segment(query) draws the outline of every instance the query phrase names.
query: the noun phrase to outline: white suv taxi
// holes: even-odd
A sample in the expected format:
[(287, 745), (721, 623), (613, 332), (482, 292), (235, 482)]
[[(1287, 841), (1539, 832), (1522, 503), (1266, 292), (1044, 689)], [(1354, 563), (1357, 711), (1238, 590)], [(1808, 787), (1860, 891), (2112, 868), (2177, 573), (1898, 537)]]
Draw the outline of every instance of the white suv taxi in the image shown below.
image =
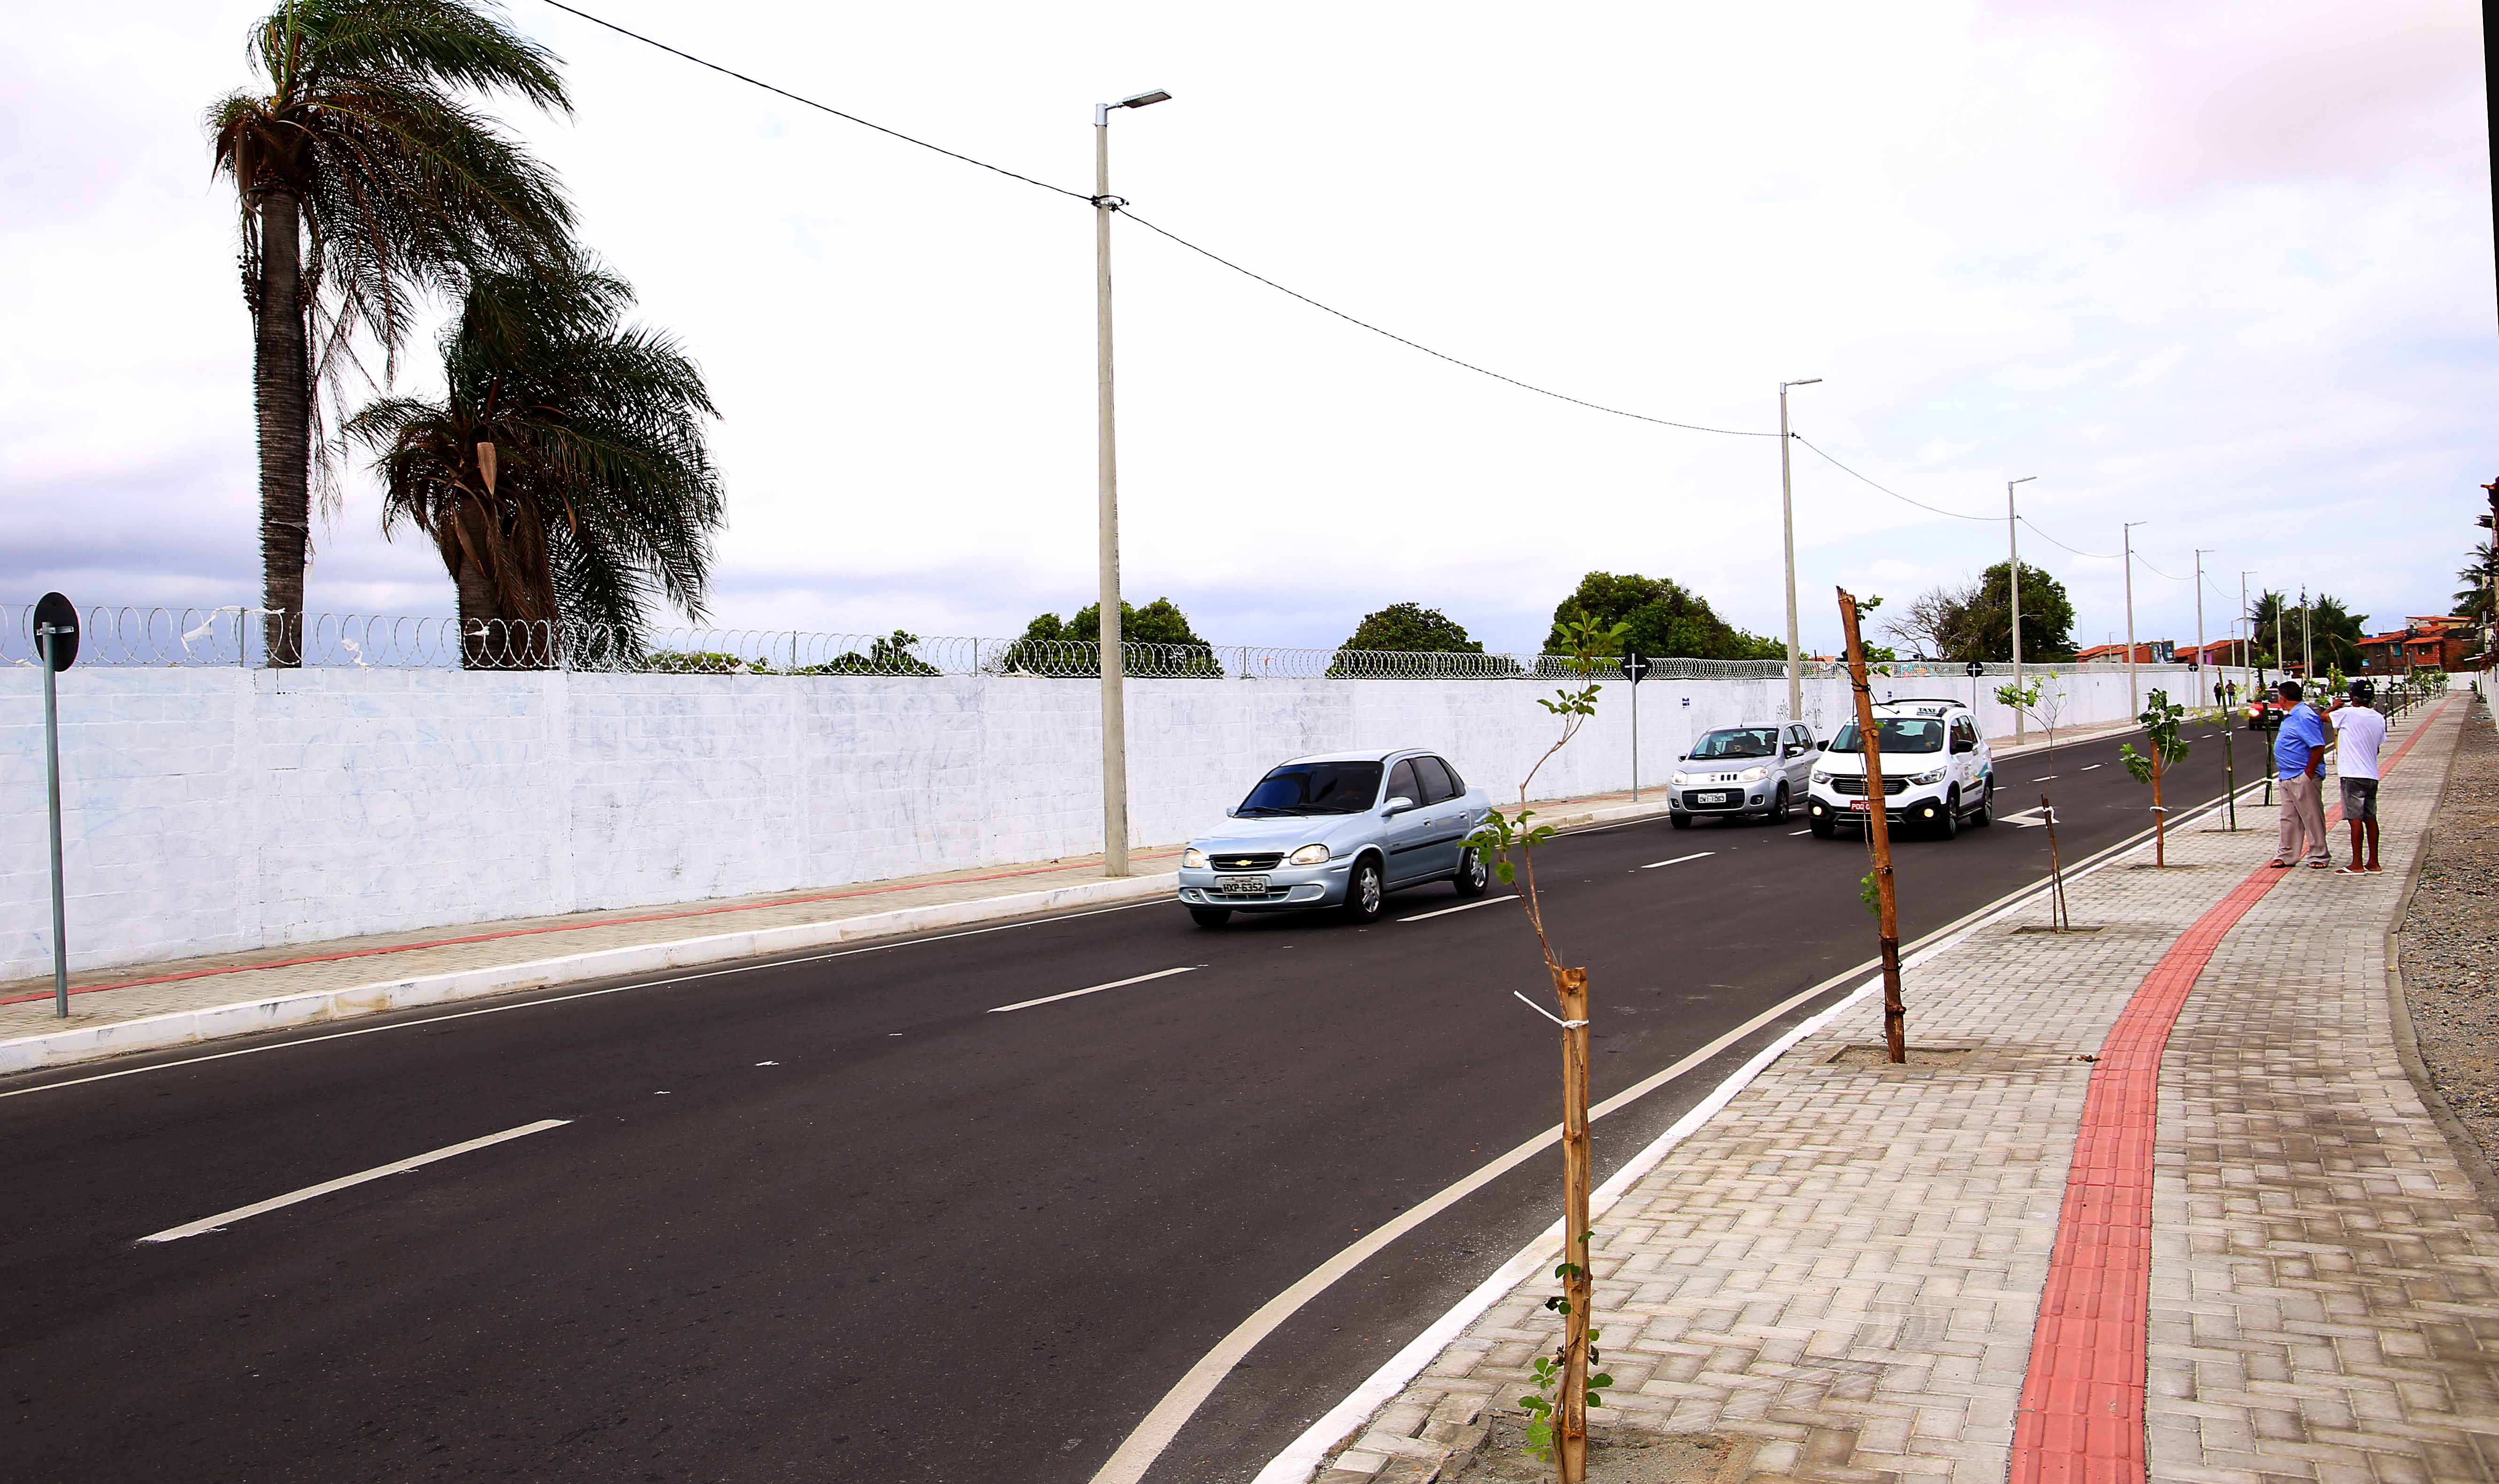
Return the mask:
[[(1899, 699), (1874, 707), (1888, 818), (1896, 825), (1925, 825), (1943, 838), (1953, 838), (1964, 823), (1984, 827), (1992, 822), (1994, 778), (1991, 753), (1968, 704), (1956, 700)], [(1861, 828), (1871, 806), (1866, 796), (1864, 758), (1857, 723), (1849, 722), (1830, 740), (1812, 771), (1808, 798), (1808, 820), (1814, 835), (1829, 838), (1843, 824)]]

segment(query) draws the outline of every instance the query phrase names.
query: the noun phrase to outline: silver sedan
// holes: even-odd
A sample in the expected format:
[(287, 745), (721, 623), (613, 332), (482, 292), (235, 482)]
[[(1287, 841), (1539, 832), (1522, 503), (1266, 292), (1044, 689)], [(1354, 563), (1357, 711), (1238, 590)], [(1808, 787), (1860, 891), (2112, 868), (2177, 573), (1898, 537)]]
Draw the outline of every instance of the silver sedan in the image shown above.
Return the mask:
[(1228, 813), (1227, 824), (1193, 837), (1183, 854), (1177, 897), (1201, 927), (1221, 927), (1235, 912), (1274, 913), (1338, 909), (1355, 922), (1378, 919), (1388, 892), (1442, 881), (1452, 882), (1460, 897), (1480, 897), (1491, 875), (1484, 853), (1465, 843), (1489, 811), (1489, 801), (1439, 755), (1417, 749), (1304, 757), (1276, 766)]

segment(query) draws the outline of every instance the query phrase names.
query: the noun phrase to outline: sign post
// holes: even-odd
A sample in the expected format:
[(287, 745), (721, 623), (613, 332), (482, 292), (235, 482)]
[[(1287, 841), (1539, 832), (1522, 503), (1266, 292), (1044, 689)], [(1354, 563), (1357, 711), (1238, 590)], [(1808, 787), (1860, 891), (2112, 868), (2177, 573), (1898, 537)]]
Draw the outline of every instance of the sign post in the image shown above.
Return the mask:
[(1636, 652), (1622, 656), (1619, 668), (1634, 689), (1632, 711), (1632, 798), (1635, 803), (1639, 802), (1639, 709), (1637, 688), (1651, 663), (1648, 658)]
[(1981, 661), (1973, 660), (1965, 663), (1965, 674), (1972, 680), (1973, 697), (1972, 709), (1974, 718), (1979, 709), (1980, 690), (1980, 681), (1985, 673), (1985, 664)]
[(48, 797), (52, 952), (56, 1017), (68, 1016), (63, 865), (57, 730), (56, 674), (74, 663), (79, 645), (79, 621), (76, 607), (60, 593), (49, 593), (37, 602), (32, 617), (34, 636), (43, 670), (45, 733)]

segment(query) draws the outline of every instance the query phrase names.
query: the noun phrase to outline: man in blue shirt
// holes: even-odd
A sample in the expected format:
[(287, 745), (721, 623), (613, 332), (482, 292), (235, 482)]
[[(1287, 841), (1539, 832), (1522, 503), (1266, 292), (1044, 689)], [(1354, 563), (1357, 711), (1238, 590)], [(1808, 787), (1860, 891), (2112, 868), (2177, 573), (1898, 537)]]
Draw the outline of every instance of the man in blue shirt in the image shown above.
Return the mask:
[(2331, 735), (2321, 716), (2303, 700), (2299, 683), (2285, 679), (2278, 692), (2288, 707), (2279, 726), (2273, 752), (2282, 797), (2277, 853), (2271, 866), (2280, 869), (2298, 865), (2304, 853), (2309, 868), (2330, 869), (2331, 862), (2321, 805), (2321, 772), (2324, 752), (2331, 744)]

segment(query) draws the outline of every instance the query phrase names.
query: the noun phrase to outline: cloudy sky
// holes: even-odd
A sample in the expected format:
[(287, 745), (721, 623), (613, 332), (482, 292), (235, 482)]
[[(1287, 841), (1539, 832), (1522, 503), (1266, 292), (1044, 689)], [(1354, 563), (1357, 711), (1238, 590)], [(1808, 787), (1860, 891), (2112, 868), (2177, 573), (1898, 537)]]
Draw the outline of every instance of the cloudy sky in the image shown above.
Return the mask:
[[(581, 8), (836, 107), (1058, 185), (1090, 191), (1091, 104), (1159, 86), (1174, 102), (1115, 116), (1115, 189), (1159, 225), (1304, 293), (1465, 360), (1606, 405), (1743, 431), (1774, 428), (1778, 380), (1824, 377), (1794, 394), (1797, 429), (1859, 471), (1965, 521), (1902, 505), (1800, 449), (1795, 475), (1806, 642), (1834, 642), (1833, 583), (1903, 598), (2004, 556), (2003, 481), (2025, 474), (2024, 511), (2069, 551), (2024, 532), (2024, 550), (2072, 588), (2084, 643), (2125, 627), (2120, 563), (2121, 521), (2138, 520), (2137, 631), (2191, 637), (2193, 550), (2210, 548), (2207, 627), (2219, 636), (2246, 567), (2259, 584), (2328, 589), (2380, 621), (2445, 609), (2498, 452), (2488, 434), (2499, 371), (2478, 9), (2464, 0), (1723, 6), (1698, 4), (828, 7), (785, 0), (592, 0)], [(1093, 581), (1092, 244), (1089, 208), (761, 93), (529, 0), (509, 14), (563, 56), (578, 109), (569, 121), (503, 113), (565, 177), (591, 242), (701, 362), (726, 416), (715, 436), (730, 494), (711, 611), (726, 626), (995, 635), (1089, 600)], [(1443, 608), (1496, 647), (1533, 647), (1558, 599), (1589, 568), (1672, 575), (1758, 632), (1782, 629), (1776, 440), (1679, 432), (1540, 398), (1370, 336), (1123, 222), (1117, 242), (1126, 591), (1175, 598), (1216, 641), (1333, 644), (1371, 607), (1408, 598)], [(248, 322), (236, 281), (232, 196), (210, 177), (201, 112), (248, 75), (243, 34), (269, 0), (134, 0), (29, 11), (0, 40), (0, 269), (14, 288), (0, 354), (0, 600), (59, 587), (81, 601), (216, 605), (257, 596)], [(445, 613), (451, 588), (426, 545), (383, 539), (361, 473), (318, 537), (309, 606), (322, 611)], [(416, 355), (401, 383), (431, 390), (430, 356)]]

